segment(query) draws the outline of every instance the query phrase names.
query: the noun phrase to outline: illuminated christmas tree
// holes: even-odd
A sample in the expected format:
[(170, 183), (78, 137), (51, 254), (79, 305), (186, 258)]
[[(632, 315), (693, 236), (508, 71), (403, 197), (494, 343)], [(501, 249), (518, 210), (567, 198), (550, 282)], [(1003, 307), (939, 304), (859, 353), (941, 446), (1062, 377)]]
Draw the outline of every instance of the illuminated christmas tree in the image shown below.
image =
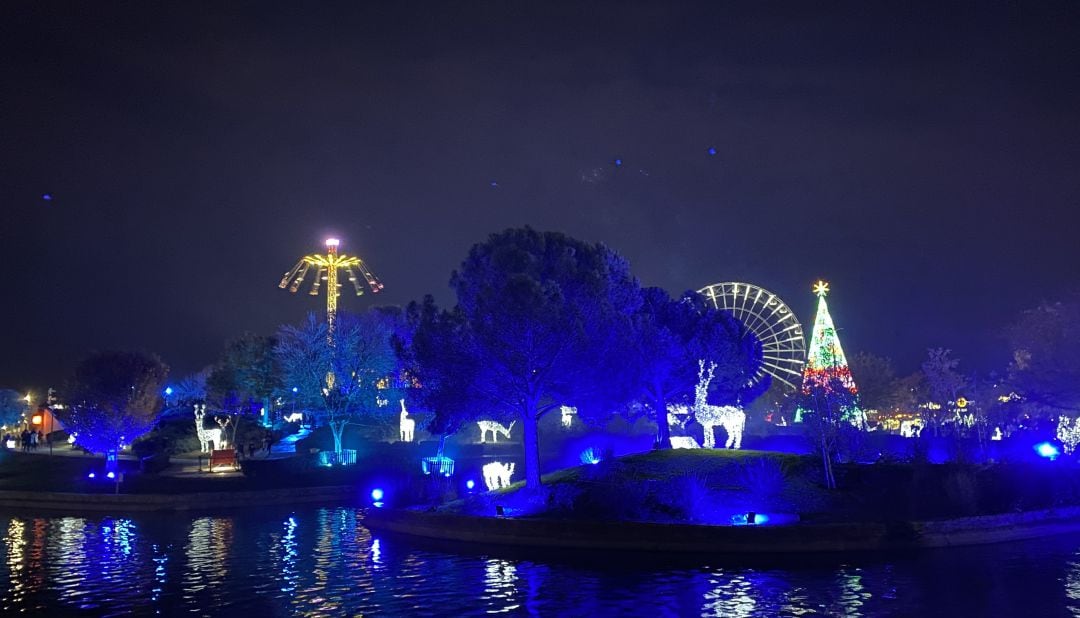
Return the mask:
[[(804, 399), (812, 394), (817, 396), (842, 395), (839, 400), (844, 401), (843, 418), (857, 425), (863, 425), (863, 414), (854, 403), (857, 390), (826, 302), (825, 297), (829, 291), (828, 282), (818, 281), (813, 288), (819, 299), (815, 321), (813, 328), (807, 361), (804, 368), (801, 389)], [(808, 411), (800, 406), (796, 411), (795, 422), (801, 422), (803, 414)], [(838, 388), (843, 388), (847, 393), (831, 393)]]

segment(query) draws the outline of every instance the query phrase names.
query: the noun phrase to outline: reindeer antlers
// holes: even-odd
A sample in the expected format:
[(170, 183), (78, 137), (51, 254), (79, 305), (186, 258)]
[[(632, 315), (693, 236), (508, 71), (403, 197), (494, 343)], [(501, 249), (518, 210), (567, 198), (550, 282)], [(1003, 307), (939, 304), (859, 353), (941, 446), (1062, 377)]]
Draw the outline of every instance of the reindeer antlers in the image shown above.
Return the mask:
[(699, 381), (703, 381), (706, 385), (711, 381), (714, 376), (714, 372), (717, 365), (715, 362), (710, 362), (707, 372), (707, 377), (705, 366), (706, 362), (705, 359), (699, 359)]

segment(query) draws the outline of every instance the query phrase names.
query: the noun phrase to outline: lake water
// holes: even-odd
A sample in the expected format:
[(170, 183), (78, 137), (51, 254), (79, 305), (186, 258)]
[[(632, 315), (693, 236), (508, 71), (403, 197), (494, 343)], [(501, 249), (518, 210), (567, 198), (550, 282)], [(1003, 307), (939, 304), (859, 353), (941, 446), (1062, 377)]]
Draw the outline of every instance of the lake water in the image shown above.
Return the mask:
[(1080, 536), (1058, 536), (1034, 541), (893, 556), (858, 555), (811, 559), (795, 557), (750, 564), (731, 559), (705, 558), (658, 564), (646, 556), (575, 554), (570, 556), (494, 555), (476, 551), (453, 553), (402, 539), (373, 536), (360, 525), (363, 510), (349, 507), (258, 509), (213, 516), (167, 515), (52, 517), (0, 512), (0, 605), (4, 615), (135, 615), (236, 616), (519, 616), (805, 616), (1080, 616)]

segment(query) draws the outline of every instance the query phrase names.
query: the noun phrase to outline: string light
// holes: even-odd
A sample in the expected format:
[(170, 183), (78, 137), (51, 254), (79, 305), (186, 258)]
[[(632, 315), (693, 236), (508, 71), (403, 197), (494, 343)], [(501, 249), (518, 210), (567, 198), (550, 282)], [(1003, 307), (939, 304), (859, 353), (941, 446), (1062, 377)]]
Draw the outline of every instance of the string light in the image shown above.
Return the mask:
[(572, 425), (573, 417), (577, 412), (577, 408), (566, 406), (560, 406), (561, 418), (561, 424), (564, 429), (569, 429)]
[(361, 258), (338, 253), (340, 239), (330, 238), (325, 241), (327, 254), (312, 254), (303, 257), (290, 271), (286, 272), (278, 286), (294, 294), (300, 288), (310, 271), (314, 270), (314, 280), (309, 295), (317, 296), (325, 279), (327, 287), (327, 319), (329, 328), (332, 332), (336, 315), (339, 292), (338, 275), (340, 270), (344, 270), (358, 297), (365, 292), (355, 271), (359, 271), (372, 293), (379, 293), (384, 286), (367, 266)]
[(497, 435), (502, 434), (506, 440), (510, 440), (510, 432), (516, 421), (511, 422), (509, 426), (503, 426), (500, 422), (489, 420), (477, 421), (480, 431), (480, 443), (485, 443), (487, 433), (492, 433), (492, 443), (497, 443)]
[(714, 426), (720, 425), (724, 428), (728, 436), (724, 448), (740, 449), (746, 419), (745, 412), (736, 406), (719, 406), (708, 404), (707, 399), (708, 387), (715, 374), (716, 362), (709, 362), (707, 370), (705, 360), (699, 360), (699, 379), (695, 389), (695, 402), (693, 410), (694, 417), (704, 428), (704, 448), (715, 448)]
[(482, 469), (486, 485), (489, 491), (491, 491), (505, 487), (508, 487), (516, 465), (512, 462), (508, 464), (496, 461), (484, 465)]
[(1080, 442), (1080, 417), (1071, 422), (1067, 416), (1060, 416), (1056, 433), (1057, 438), (1062, 444), (1066, 454), (1072, 453)]
[[(813, 291), (818, 297), (818, 306), (810, 342), (808, 358), (803, 372), (802, 392), (807, 395), (815, 388), (824, 390), (828, 394), (836, 380), (852, 395), (857, 394), (858, 390), (854, 381), (825, 299), (830, 290), (828, 282), (820, 280), (813, 285)], [(843, 418), (860, 427), (865, 426), (865, 414), (856, 407), (843, 410)], [(795, 422), (801, 422), (804, 410), (797, 409)]]
[(399, 427), (400, 441), (405, 442), (411, 442), (414, 440), (415, 420), (408, 417), (408, 412), (406, 408), (404, 399), (400, 399), (400, 404), (401, 410), (400, 414)]

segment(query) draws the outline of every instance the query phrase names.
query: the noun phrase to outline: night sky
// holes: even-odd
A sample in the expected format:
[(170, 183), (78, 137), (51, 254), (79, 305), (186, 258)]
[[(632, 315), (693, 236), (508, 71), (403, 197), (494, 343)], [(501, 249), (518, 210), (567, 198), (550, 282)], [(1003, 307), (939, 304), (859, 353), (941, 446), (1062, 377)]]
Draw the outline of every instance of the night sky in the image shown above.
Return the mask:
[(265, 333), (323, 307), (325, 300), (278, 290), (280, 276), (328, 235), (340, 235), (345, 253), (359, 253), (387, 286), (379, 297), (342, 295), (343, 308), (404, 303), (428, 293), (449, 304), (448, 276), (472, 244), (505, 227), (526, 224), (608, 244), (629, 258), (641, 282), (677, 292), (725, 280), (750, 281), (781, 294), (809, 328), (814, 313), (813, 279), (831, 280), (830, 306), (847, 352), (868, 351), (893, 357), (902, 373), (915, 370), (929, 346), (949, 346), (970, 369), (1002, 368), (1008, 355), (999, 331), (1022, 309), (1077, 287), (1080, 264), (1076, 209), (1080, 199), (1080, 8), (1077, 2), (896, 6), (748, 3), (744, 6), (595, 3), (432, 3), (345, 3), (335, 10), (308, 3), (97, 3), (5, 2), (0, 10), (0, 182), (3, 327), (0, 331), (0, 387), (58, 385), (79, 358), (91, 349), (141, 349), (160, 353), (178, 377), (213, 362), (227, 339), (246, 330)]

